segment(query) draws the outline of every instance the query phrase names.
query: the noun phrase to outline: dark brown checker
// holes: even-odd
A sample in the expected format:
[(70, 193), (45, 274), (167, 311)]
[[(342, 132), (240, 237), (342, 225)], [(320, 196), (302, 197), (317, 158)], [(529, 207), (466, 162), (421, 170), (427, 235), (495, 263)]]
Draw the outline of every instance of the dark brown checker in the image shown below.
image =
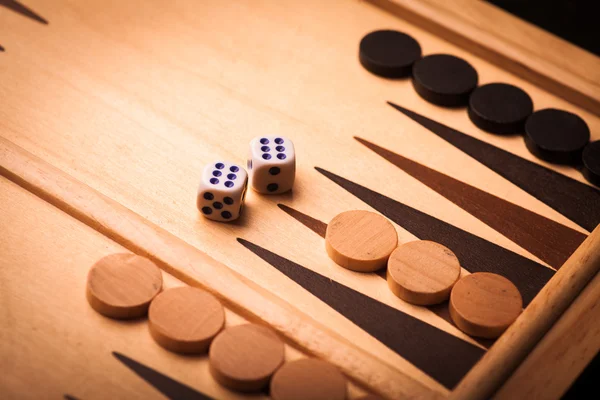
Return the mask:
[(413, 38), (405, 33), (392, 30), (380, 30), (369, 33), (362, 38), (359, 47), (359, 59), (364, 68), (376, 75), (388, 78), (403, 78), (409, 76), (414, 62), (418, 60), (421, 56), (421, 48), (418, 42)]
[(523, 90), (513, 85), (502, 83), (491, 83), (479, 87), (473, 91), (469, 99), (468, 115), (472, 122), (479, 128), (488, 132), (499, 134), (509, 134), (522, 133), (525, 121), (529, 115), (533, 112), (533, 102), (529, 95)]
[(585, 121), (577, 115), (563, 110), (553, 109), (545, 109), (537, 111), (530, 116), (525, 123), (525, 143), (530, 152), (539, 158), (553, 163), (570, 164), (576, 165), (580, 163), (583, 149), (588, 143), (590, 139), (590, 131)]
[(424, 57), (413, 65), (412, 76), (412, 81), (415, 91), (424, 99), (434, 104), (446, 107), (458, 107), (467, 105), (471, 92), (477, 87), (478, 79), (478, 75), (475, 69), (468, 62), (461, 58), (448, 54), (433, 54)]
[(464, 268), (470, 272), (490, 272), (502, 275), (515, 283), (521, 292), (525, 305), (529, 303), (554, 274), (554, 271), (528, 258), (522, 256), (438, 219), (355, 183), (316, 166), (319, 172), (381, 213), (419, 238), (425, 240), (437, 242), (449, 248), (456, 254)]
[(579, 246), (587, 236), (579, 232), (512, 203), (425, 166), (363, 139), (355, 137), (356, 140), (418, 180), (504, 235), (514, 242), (554, 267), (558, 269)]
[(600, 223), (600, 191), (592, 187), (494, 146), (437, 122), (393, 103), (388, 102), (389, 105), (415, 121), (486, 166), (590, 232)]
[(404, 358), (451, 390), (482, 356), (484, 350), (422, 321), (306, 268), (244, 239), (238, 238), (238, 242), (347, 318)]
[(596, 186), (600, 186), (600, 140), (589, 143), (584, 150), (582, 156), (582, 172), (588, 181), (596, 185)]

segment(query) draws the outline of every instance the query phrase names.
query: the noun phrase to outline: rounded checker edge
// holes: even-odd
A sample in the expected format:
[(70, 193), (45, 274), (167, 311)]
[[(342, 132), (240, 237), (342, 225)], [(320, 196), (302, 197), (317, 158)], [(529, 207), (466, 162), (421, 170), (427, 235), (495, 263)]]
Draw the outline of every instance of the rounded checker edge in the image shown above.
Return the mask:
[(350, 270), (362, 272), (373, 272), (385, 267), (390, 255), (397, 246), (398, 242), (397, 232), (392, 224), (384, 217), (376, 213), (360, 210), (353, 210), (340, 213), (332, 219), (327, 228), (325, 239), (327, 252), (330, 258), (339, 265)]
[(286, 363), (274, 374), (270, 384), (270, 394), (273, 400), (302, 400), (306, 399), (317, 400), (345, 400), (347, 393), (347, 381), (343, 374), (334, 366), (324, 361), (312, 358), (305, 358)]
[(150, 260), (144, 257), (129, 253), (117, 253), (103, 257), (92, 266), (88, 274), (86, 290), (86, 296), (89, 303), (94, 310), (107, 317), (118, 319), (131, 319), (146, 316), (150, 303), (162, 289), (162, 274), (159, 268)]
[(528, 94), (523, 90), (515, 86), (503, 83), (491, 83), (476, 88), (471, 94), (469, 100), (468, 115), (470, 119), (476, 126), (485, 131), (497, 134), (514, 134), (523, 132), (526, 119), (533, 113), (533, 102)]
[(600, 186), (600, 140), (589, 143), (584, 149), (582, 155), (582, 172), (585, 178), (591, 183), (597, 186)]
[(363, 67), (370, 72), (376, 75), (387, 78), (402, 78), (410, 76), (414, 62), (421, 58), (422, 52), (420, 45), (414, 38), (402, 32), (391, 30), (377, 30), (369, 33), (363, 37), (359, 45), (359, 60)]
[(451, 250), (440, 244), (425, 240), (419, 240), (406, 243), (400, 246), (393, 251), (388, 262), (387, 275), (387, 281), (391, 291), (397, 296), (407, 302), (418, 305), (429, 305), (438, 304), (448, 300), (452, 288), (459, 279), (461, 271), (461, 266), (457, 257)]
[(478, 74), (474, 67), (466, 61), (460, 58), (446, 54), (435, 54), (426, 56), (419, 60), (413, 65), (412, 72), (412, 81), (415, 91), (424, 99), (429, 102), (440, 106), (449, 107), (460, 107), (468, 104), (470, 94), (477, 87), (478, 81)]
[(211, 294), (198, 288), (184, 286), (166, 290), (158, 295), (150, 304), (148, 315), (149, 329), (152, 337), (160, 346), (175, 353), (188, 354), (199, 354), (206, 353), (214, 337), (223, 329), (225, 322), (224, 306)]
[(548, 109), (538, 110), (528, 117), (525, 124), (525, 144), (529, 151), (537, 157), (546, 161), (555, 163), (575, 165), (580, 163), (583, 150), (590, 140), (590, 131), (588, 126), (582, 118), (575, 114), (563, 110), (553, 109)]
[(212, 376), (219, 384), (230, 389), (242, 392), (257, 392), (267, 386), (273, 374), (284, 363), (284, 344), (274, 331), (261, 325), (253, 324), (245, 324), (227, 328), (220, 332), (211, 344), (209, 351), (209, 365)]
[(478, 272), (463, 277), (454, 285), (450, 297), (449, 309), (452, 320), (461, 331), (471, 336), (493, 339), (499, 337), (518, 317), (522, 311), (523, 303), (519, 290), (511, 281), (504, 277), (496, 274), (484, 272)]

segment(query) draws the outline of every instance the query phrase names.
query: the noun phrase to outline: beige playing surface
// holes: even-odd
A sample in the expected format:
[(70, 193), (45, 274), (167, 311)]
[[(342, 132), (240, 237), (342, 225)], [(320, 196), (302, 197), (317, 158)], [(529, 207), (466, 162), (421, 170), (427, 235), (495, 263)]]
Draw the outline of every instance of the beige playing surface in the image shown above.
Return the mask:
[[(0, 7), (0, 42), (7, 51), (0, 54), (0, 144), (17, 145), (209, 255), (251, 281), (267, 299), (354, 346), (407, 379), (403, 394), (449, 395), (445, 387), (236, 242), (239, 236), (479, 347), (481, 345), (429, 309), (408, 304), (396, 297), (378, 275), (356, 273), (337, 266), (326, 254), (323, 239), (276, 207), (280, 202), (327, 223), (343, 210), (374, 210), (314, 170), (319, 166), (543, 264), (536, 257), (352, 139), (357, 135), (439, 171), (585, 233), (583, 229), (384, 103), (390, 100), (523, 157), (583, 181), (575, 169), (553, 166), (533, 158), (520, 138), (489, 135), (472, 126), (464, 110), (439, 109), (418, 97), (409, 80), (387, 81), (369, 74), (360, 66), (357, 55), (360, 38), (372, 29), (391, 28), (411, 33), (421, 43), (425, 55), (444, 51), (467, 59), (478, 71), (481, 83), (501, 81), (521, 86), (531, 95), (536, 108), (562, 108), (579, 114), (589, 124), (593, 139), (600, 140), (600, 118), (448, 42), (370, 4), (350, 0), (289, 2), (236, 0), (227, 2), (100, 1), (32, 0), (25, 3), (50, 22), (45, 26)], [(11, 397), (70, 394), (84, 399), (162, 396), (110, 355), (119, 352), (216, 398), (244, 398), (217, 385), (209, 374), (207, 358), (188, 358), (171, 354), (154, 343), (144, 322), (122, 323), (99, 316), (85, 301), (85, 281), (89, 267), (104, 255), (128, 250), (6, 179), (0, 177), (0, 358), (9, 361), (1, 366), (0, 391)], [(292, 193), (265, 197), (249, 191), (243, 217), (233, 224), (219, 224), (202, 218), (195, 206), (195, 195), (203, 165), (216, 157), (244, 165), (250, 139), (259, 134), (281, 134), (294, 140), (297, 156), (296, 182)], [(597, 336), (581, 334), (587, 345), (576, 359), (556, 365), (547, 373), (554, 377), (569, 369), (569, 379), (560, 379), (553, 393), (560, 395), (600, 348)], [(539, 349), (535, 360), (522, 366), (537, 370), (543, 359), (571, 344), (557, 340), (550, 350)], [(401, 244), (417, 237), (394, 223)], [(598, 321), (597, 309), (581, 308), (576, 314)], [(227, 326), (244, 322), (244, 318), (227, 309)], [(543, 384), (530, 383), (530, 395), (547, 392)], [(165, 288), (183, 284), (163, 272)], [(306, 356), (288, 345), (285, 352), (288, 359)], [(555, 328), (566, 330), (577, 322), (568, 320)], [(364, 393), (351, 384), (351, 398)], [(580, 324), (587, 333), (598, 327)], [(520, 387), (507, 385), (507, 393)]]
[[(0, 178), (0, 224), (3, 228), (0, 248), (3, 256), (0, 260), (0, 280), (2, 287), (3, 308), (0, 314), (0, 353), (3, 357), (0, 387), (4, 399), (60, 398), (66, 393), (82, 399), (101, 399), (162, 398), (158, 392), (111, 356), (112, 351), (126, 354), (133, 359), (172, 377), (215, 398), (232, 399), (246, 398), (218, 386), (209, 373), (208, 357), (186, 357), (173, 354), (161, 348), (151, 337), (146, 320), (127, 322), (112, 320), (97, 314), (88, 304), (85, 298), (85, 280), (89, 267), (99, 258), (125, 249), (4, 178)], [(226, 325), (233, 326), (247, 322), (231, 310), (226, 310)], [(182, 286), (182, 282), (163, 272), (165, 289)], [(286, 360), (295, 360), (305, 355), (286, 345)], [(349, 388), (354, 395), (365, 393), (351, 384)], [(28, 245), (23, 248), (24, 232), (27, 232)]]

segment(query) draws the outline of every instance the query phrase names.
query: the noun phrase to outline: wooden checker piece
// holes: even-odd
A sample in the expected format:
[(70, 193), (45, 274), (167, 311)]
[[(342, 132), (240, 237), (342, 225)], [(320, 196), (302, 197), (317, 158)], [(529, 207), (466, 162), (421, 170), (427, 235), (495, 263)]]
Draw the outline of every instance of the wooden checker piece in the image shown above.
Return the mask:
[(158, 295), (151, 303), (148, 315), (150, 333), (157, 343), (170, 351), (186, 354), (194, 354), (205, 353), (213, 339), (223, 328), (225, 321), (224, 307), (212, 294), (200, 289), (186, 286), (169, 289)]
[(580, 163), (583, 150), (590, 140), (590, 131), (588, 126), (582, 118), (575, 114), (562, 110), (548, 108), (534, 112), (527, 120), (525, 124), (525, 143), (529, 151), (539, 158), (551, 162), (565, 164), (576, 164)]
[(346, 399), (347, 385), (346, 379), (336, 367), (324, 361), (310, 358), (306, 358), (287, 363), (278, 370), (274, 375), (271, 381), (270, 388), (270, 393), (273, 400), (302, 400), (306, 399), (319, 400), (342, 400)]
[(469, 101), (468, 115), (472, 122), (479, 128), (488, 132), (499, 134), (513, 134), (523, 132), (526, 119), (530, 116), (533, 111), (533, 102), (528, 94), (523, 90), (513, 85), (502, 83), (491, 83), (479, 87), (472, 92)]
[(160, 269), (151, 261), (144, 257), (129, 253), (118, 253), (104, 257), (94, 264), (88, 274), (86, 295), (89, 303), (94, 310), (107, 317), (119, 319), (127, 319), (138, 318), (146, 315), (150, 303), (161, 290), (162, 286), (162, 275)]
[(225, 329), (215, 338), (209, 350), (210, 370), (215, 380), (225, 387), (242, 392), (252, 392), (261, 390), (266, 386), (274, 373), (284, 363), (284, 344), (272, 330), (263, 326), (254, 324), (245, 324)]
[[(95, 392), (103, 398), (153, 397), (159, 392), (195, 398), (249, 398), (222, 388), (210, 376), (208, 359), (183, 359), (149, 342), (144, 320), (124, 324), (101, 317), (88, 305), (79, 307), (89, 267), (106, 253), (133, 252), (145, 255), (172, 274), (164, 274), (165, 286), (176, 277), (200, 285), (235, 306), (236, 319), (259, 321), (293, 344), (293, 359), (316, 355), (338, 366), (348, 378), (348, 397), (361, 397), (363, 388), (386, 398), (548, 398), (564, 392), (595, 354), (593, 306), (598, 297), (597, 261), (600, 214), (598, 193), (570, 170), (533, 161), (520, 138), (488, 138), (461, 113), (438, 109), (415, 95), (411, 82), (384, 80), (363, 69), (359, 62), (359, 40), (374, 29), (400, 29), (422, 41), (424, 50), (459, 55), (472, 62), (485, 82), (502, 81), (525, 88), (540, 107), (561, 107), (585, 117), (596, 141), (600, 122), (597, 58), (485, 2), (454, 2), (405, 0), (286, 2), (280, 6), (224, 7), (222, 2), (180, 1), (176, 7), (145, 7), (134, 35), (129, 24), (105, 24), (137, 15), (144, 2), (133, 0), (127, 9), (100, 1), (68, 2), (0, 1), (1, 34), (3, 76), (0, 92), (7, 93), (0, 144), (2, 252), (2, 317), (17, 316), (16, 323), (5, 323), (9, 337), (20, 338), (0, 349), (0, 358), (24, 368), (5, 368), (2, 393), (9, 398), (25, 393), (32, 397), (82, 397)], [(214, 158), (231, 157), (240, 163), (247, 140), (257, 125), (267, 134), (291, 135), (304, 155), (295, 192), (274, 198), (316, 218), (334, 210), (365, 209), (385, 215), (400, 233), (439, 242), (456, 252), (465, 270), (496, 272), (516, 284), (528, 309), (488, 351), (489, 342), (466, 340), (448, 329), (444, 307), (389, 307), (375, 274), (350, 273), (331, 262), (327, 274), (313, 262), (322, 261), (324, 247), (305, 245), (320, 240), (293, 219), (258, 204), (264, 201), (254, 195), (252, 211), (232, 226), (209, 224), (194, 212), (190, 199), (200, 165)], [(375, 41), (380, 58), (360, 59), (373, 73), (408, 76), (418, 53), (397, 55)], [(511, 120), (479, 108), (482, 125), (509, 130)], [(356, 146), (351, 137), (356, 132), (371, 137), (381, 151)], [(537, 257), (533, 260), (504, 247), (507, 239)], [(210, 201), (214, 215), (225, 211), (226, 199)], [(388, 107), (385, 99), (410, 109), (403, 115)], [(69, 346), (72, 335), (43, 332), (76, 332), (79, 346)], [(187, 23), (190, 15), (208, 17), (205, 23)], [(463, 193), (462, 180), (482, 189)], [(168, 57), (152, 56), (162, 49), (169, 49)], [(62, 83), (74, 75), (80, 78), (68, 86)], [(315, 220), (324, 237), (328, 226)], [(68, 31), (71, 37), (68, 47), (61, 43)], [(495, 212), (477, 210), (488, 203)], [(362, 120), (369, 129), (355, 129)], [(522, 327), (519, 319), (535, 322)], [(587, 171), (599, 174), (593, 163)], [(356, 329), (344, 329), (350, 320)], [(340, 203), (357, 205), (339, 209)]]
[(515, 321), (522, 311), (523, 303), (521, 296), (516, 286), (507, 279), (499, 275), (491, 273), (479, 272), (464, 277), (457, 282), (452, 290), (450, 298), (450, 316), (459, 329), (471, 336), (487, 338), (497, 338)]
[(425, 57), (418, 61), (413, 65), (412, 76), (413, 87), (422, 98), (434, 104), (447, 107), (457, 107), (467, 105), (471, 92), (477, 87), (478, 81), (478, 75), (475, 69), (465, 60), (455, 56), (447, 54), (433, 54)]
[(378, 30), (365, 35), (361, 41), (359, 47), (359, 60), (365, 69), (376, 75), (388, 78), (402, 78), (410, 75), (414, 62), (421, 58), (422, 51), (418, 42), (412, 37), (404, 33), (392, 30)]
[(339, 265), (350, 270), (365, 272), (372, 272), (385, 267), (388, 259), (393, 250), (397, 247), (398, 241), (397, 233), (393, 225), (384, 217), (376, 213), (359, 210), (342, 212), (332, 219), (327, 228), (326, 235), (326, 250), (331, 259)]
[(461, 267), (458, 259), (451, 250), (440, 244), (431, 241), (421, 240), (407, 243), (398, 247), (391, 255), (388, 262), (387, 277), (388, 284), (393, 293), (402, 299), (410, 303), (420, 305), (429, 305), (441, 303), (449, 298), (451, 290), (460, 277)]
[(591, 183), (597, 186), (600, 186), (600, 140), (589, 143), (586, 147), (583, 152), (582, 157), (582, 166), (583, 164), (582, 172), (585, 178)]

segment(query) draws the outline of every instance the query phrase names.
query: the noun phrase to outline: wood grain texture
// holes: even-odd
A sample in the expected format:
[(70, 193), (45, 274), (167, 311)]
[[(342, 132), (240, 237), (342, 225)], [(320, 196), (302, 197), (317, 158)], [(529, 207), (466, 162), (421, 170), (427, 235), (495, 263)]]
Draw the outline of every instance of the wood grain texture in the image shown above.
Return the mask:
[(162, 289), (162, 276), (159, 268), (151, 261), (146, 258), (129, 253), (117, 253), (101, 258), (91, 267), (87, 277), (86, 296), (90, 304), (97, 312), (111, 318), (124, 319), (138, 318), (146, 315), (150, 303)]
[(495, 399), (509, 399), (517, 397), (544, 398), (557, 398), (563, 395), (583, 370), (600, 351), (600, 286), (600, 274), (597, 274), (552, 328), (494, 396)]
[[(282, 218), (274, 202), (291, 202), (327, 221), (340, 211), (366, 207), (341, 191), (323, 184), (311, 185), (318, 176), (311, 166), (326, 158), (357, 173), (373, 174), (370, 166), (362, 171), (347, 160), (368, 156), (360, 146), (354, 147), (349, 133), (345, 141), (342, 132), (352, 132), (365, 121), (380, 121), (370, 127), (383, 134), (396, 119), (394, 114), (372, 105), (388, 91), (412, 98), (414, 90), (406, 85), (380, 85), (357, 64), (349, 62), (364, 31), (396, 20), (364, 3), (342, 1), (281, 6), (279, 2), (270, 1), (249, 7), (243, 0), (226, 9), (212, 2), (202, 4), (187, 0), (174, 8), (159, 1), (143, 7), (143, 19), (134, 5), (117, 9), (102, 2), (81, 4), (54, 0), (31, 5), (52, 20), (51, 30), (19, 29), (19, 23), (9, 18), (0, 25), (7, 30), (7, 40), (27, 46), (28, 52), (16, 52), (7, 60), (10, 79), (0, 84), (12, 100), (7, 108), (1, 108), (2, 134), (97, 190), (235, 269), (272, 293), (299, 307), (317, 320), (325, 321), (353, 342), (393, 364), (399, 362), (394, 353), (381, 346), (368, 344), (368, 336), (335, 312), (289, 284), (279, 284), (260, 260), (250, 262), (234, 240), (237, 233), (250, 237), (267, 238), (296, 259), (332, 278), (469, 341), (465, 335), (431, 312), (405, 305), (385, 288), (385, 282), (347, 273), (329, 260), (320, 241), (317, 246), (310, 233), (294, 227), (294, 220)], [(299, 155), (297, 181), (293, 192), (271, 199), (249, 192), (245, 215), (235, 223), (219, 227), (201, 218), (191, 205), (202, 165), (219, 156), (242, 163), (249, 139), (258, 132), (281, 132), (294, 139)], [(408, 181), (384, 165), (375, 181), (390, 175), (398, 185), (387, 185), (394, 195), (399, 191), (410, 198), (409, 202), (431, 207), (439, 215), (447, 217), (513, 250), (524, 252), (475, 220), (460, 216), (451, 204), (423, 195), (422, 185)], [(311, 54), (317, 54), (322, 49), (335, 49), (336, 65), (327, 62), (316, 68)], [(85, 40), (70, 44), (78, 56), (55, 44), (77, 30)], [(41, 101), (50, 85), (53, 99), (58, 92), (62, 100)], [(282, 21), (295, 21), (308, 35), (303, 34)], [(144, 22), (131, 32), (129, 22), (141, 18)], [(322, 74), (337, 77), (341, 71), (346, 77), (333, 83)], [(47, 128), (37, 127), (19, 121), (43, 121)], [(405, 241), (415, 239), (411, 233), (398, 228)], [(106, 23), (119, 27), (120, 32), (103, 30)], [(227, 54), (232, 47), (236, 47), (236, 63)], [(31, 93), (36, 93), (33, 107), (26, 106)], [(248, 31), (234, 20), (239, 19), (252, 26)], [(461, 165), (460, 156), (454, 155), (452, 165)], [(274, 37), (268, 33), (275, 30), (286, 35)], [(148, 42), (149, 37), (160, 37), (162, 42)], [(374, 111), (377, 116), (355, 118)], [(186, 18), (192, 15), (208, 24)], [(57, 128), (58, 121), (71, 127)], [(536, 200), (524, 197), (525, 205)], [(40, 60), (29, 64), (29, 56)], [(327, 44), (313, 37), (327, 38)], [(324, 106), (313, 107), (317, 99)], [(39, 83), (27, 89), (30, 81)], [(60, 104), (61, 110), (48, 110)], [(220, 42), (231, 37), (231, 44)], [(300, 75), (291, 71), (301, 67)], [(346, 85), (351, 80), (361, 85)]]
[[(452, 393), (450, 397), (454, 399), (488, 399), (514, 371), (536, 344), (543, 337), (590, 281), (600, 270), (600, 227), (595, 229), (582, 245), (571, 257), (520, 316), (493, 346), (493, 351), (489, 351), (480, 361), (477, 368), (472, 370), (459, 384)], [(563, 290), (557, 290), (557, 286), (563, 286)]]
[(405, 20), (410, 21), (481, 57), (570, 101), (599, 115), (600, 111), (600, 77), (597, 72), (600, 67), (600, 61), (594, 55), (497, 8), (484, 2), (464, 0), (449, 2), (441, 0), (368, 0)]
[(162, 347), (178, 353), (189, 354), (201, 354), (207, 352), (210, 344), (216, 335), (223, 329), (225, 322), (224, 308), (218, 300), (211, 294), (197, 288), (189, 287), (182, 287), (168, 290), (158, 295), (151, 303), (148, 314), (148, 324), (151, 335)]
[(442, 173), (427, 167), (361, 138), (354, 137), (358, 141), (404, 171), (482, 221), (506, 236), (556, 269), (560, 267), (585, 239), (586, 235), (503, 199), (464, 183)]
[(475, 364), (485, 352), (479, 347), (461, 340), (419, 320), (325, 277), (255, 244), (238, 238), (241, 244), (298, 284), (345, 316), (394, 351), (451, 390), (457, 383)]
[[(90, 307), (85, 298), (86, 279), (90, 265), (104, 256), (128, 251), (121, 246), (10, 181), (0, 176), (0, 224), (3, 228), (0, 243), (0, 296), (3, 306), (0, 313), (0, 391), (4, 398), (33, 399), (66, 397), (95, 400), (109, 399), (122, 400), (137, 398), (164, 400), (162, 393), (171, 399), (201, 399), (205, 397), (228, 400), (267, 399), (265, 395), (243, 396), (225, 389), (216, 383), (210, 374), (208, 357), (183, 357), (167, 352), (153, 341), (145, 320), (117, 321), (101, 316)], [(229, 309), (225, 309), (227, 326), (232, 327), (249, 322)], [(184, 286), (182, 282), (163, 272), (164, 290)], [(286, 361), (291, 361), (306, 357), (303, 353), (285, 344)], [(353, 383), (348, 382), (349, 399), (358, 397), (366, 393)], [(133, 361), (126, 367), (112, 352)], [(141, 365), (134, 374), (131, 368), (133, 362)]]
[(480, 162), (508, 180), (537, 198), (589, 231), (593, 230), (600, 222), (600, 209), (596, 206), (600, 200), (600, 190), (518, 156), (454, 129), (393, 103), (389, 103), (392, 107), (420, 124)]
[(272, 329), (257, 324), (246, 324), (226, 329), (218, 335), (211, 346), (209, 354), (211, 375), (221, 384), (230, 389), (243, 392), (256, 392), (266, 388), (272, 376), (284, 363), (284, 344)]
[[(0, 243), (0, 296), (2, 305), (0, 315), (0, 391), (5, 399), (19, 399), (62, 398), (64, 394), (81, 399), (130, 399), (134, 398), (165, 399), (162, 395), (119, 363), (110, 352), (117, 351), (167, 374), (196, 391), (211, 397), (234, 400), (244, 399), (220, 387), (210, 376), (207, 358), (174, 357), (153, 342), (145, 320), (119, 321), (103, 317), (90, 307), (85, 298), (86, 279), (90, 266), (105, 255), (127, 252), (124, 248), (6, 179), (0, 176), (0, 224), (3, 228)], [(163, 272), (164, 288), (181, 287), (183, 283)], [(227, 310), (229, 326), (245, 322), (243, 318)], [(295, 359), (301, 354), (291, 349), (286, 351), (290, 359)]]
[[(445, 52), (464, 58), (477, 69), (482, 83), (501, 81), (525, 88), (538, 108), (562, 108), (583, 116), (597, 141), (600, 118), (410, 23), (363, 2), (345, 0), (292, 2), (233, 0), (229, 3), (182, 0), (174, 4), (156, 0), (123, 2), (55, 0), (28, 0), (26, 5), (50, 21), (49, 25), (34, 23), (13, 12), (0, 12), (0, 33), (7, 52), (2, 54), (0, 94), (5, 101), (0, 109), (0, 135), (228, 266), (263, 288), (266, 295), (282, 299), (363, 350), (421, 383), (417, 386), (399, 382), (403, 394), (447, 392), (445, 388), (293, 282), (241, 247), (234, 237), (244, 237), (267, 246), (295, 262), (467, 342), (475, 342), (427, 308), (409, 306), (393, 295), (381, 278), (371, 274), (357, 274), (338, 267), (324, 252), (322, 239), (279, 211), (275, 203), (284, 203), (326, 222), (345, 209), (373, 209), (351, 194), (325, 182), (312, 167), (318, 165), (341, 174), (376, 191), (526, 257), (536, 257), (354, 141), (352, 135), (363, 136), (413, 160), (580, 231), (578, 227), (563, 216), (434, 135), (385, 106), (385, 100), (399, 101), (424, 115), (432, 115), (449, 126), (580, 181), (579, 172), (536, 161), (519, 139), (489, 136), (474, 127), (462, 110), (443, 110), (421, 100), (408, 81), (388, 81), (367, 73), (357, 60), (358, 43), (366, 33), (383, 27), (404, 31), (418, 39), (426, 54)], [(249, 192), (244, 216), (233, 224), (216, 224), (202, 220), (193, 204), (201, 167), (218, 156), (243, 164), (249, 139), (265, 132), (285, 135), (293, 140), (298, 154), (296, 183), (293, 192), (267, 199)], [(134, 350), (133, 358), (172, 376), (162, 361), (150, 362)], [(395, 224), (401, 242), (415, 240), (414, 234)], [(73, 391), (72, 396), (88, 399), (88, 392)]]
[(278, 204), (279, 208), (316, 233), (320, 236), (325, 239), (328, 225), (322, 221), (319, 220), (301, 212), (283, 204)]
[(437, 242), (449, 248), (456, 254), (464, 268), (471, 273), (478, 272), (490, 272), (503, 275), (516, 284), (522, 295), (526, 306), (531, 301), (554, 274), (553, 270), (499, 246), (408, 206), (326, 170), (316, 167), (318, 171), (331, 180), (359, 198), (380, 212), (388, 218), (422, 239)]
[(365, 272), (374, 272), (385, 267), (389, 257), (398, 244), (398, 238), (395, 228), (386, 218), (378, 214), (361, 210), (344, 211), (334, 217), (327, 226), (325, 241), (327, 252), (331, 259), (341, 266), (354, 271)]
[[(285, 205), (279, 204), (278, 206), (288, 214), (320, 236), (325, 238), (325, 233), (327, 226), (327, 224), (299, 211)], [(447, 301), (445, 303), (429, 306), (428, 309), (444, 320), (454, 325), (449, 313)], [(476, 342), (485, 348), (489, 348), (493, 343), (493, 341), (486, 339), (475, 339)], [(387, 269), (375, 272), (380, 277), (387, 280)], [(468, 273), (465, 269), (460, 273)]]
[[(392, 397), (405, 393), (429, 391), (422, 383), (354, 346), (335, 334), (325, 330), (295, 310), (270, 297), (249, 281), (214, 259), (147, 221), (121, 205), (111, 200), (9, 142), (0, 138), (0, 173), (57, 207), (120, 244), (151, 259), (164, 270), (188, 284), (206, 289), (234, 310), (243, 313), (244, 317), (272, 326), (288, 340), (310, 352), (339, 366), (344, 372), (375, 392)], [(429, 389), (432, 396), (440, 396), (439, 392)]]
[(397, 296), (410, 303), (420, 305), (429, 305), (438, 304), (448, 300), (452, 288), (459, 278), (461, 273), (461, 265), (453, 252), (447, 248), (437, 243), (429, 241), (416, 241), (403, 244), (392, 253), (388, 262), (387, 275), (387, 281), (390, 288)]
[(523, 303), (520, 293), (514, 284), (507, 279), (499, 275), (488, 273), (476, 273), (461, 278), (452, 289), (449, 308), (451, 317), (458, 327), (466, 333), (472, 336), (494, 339), (498, 337), (515, 321), (522, 311)]
[[(141, 378), (151, 385), (170, 400), (186, 399), (187, 400), (211, 400), (212, 398), (197, 390), (189, 386), (183, 384), (157, 371), (118, 352), (112, 352), (113, 356)], [(69, 400), (70, 396), (65, 395), (65, 399)]]
[(274, 375), (270, 383), (270, 394), (273, 400), (303, 400), (307, 399), (318, 400), (342, 400), (346, 399), (346, 378), (332, 365), (322, 361), (314, 359), (303, 359), (287, 363), (281, 367)]

